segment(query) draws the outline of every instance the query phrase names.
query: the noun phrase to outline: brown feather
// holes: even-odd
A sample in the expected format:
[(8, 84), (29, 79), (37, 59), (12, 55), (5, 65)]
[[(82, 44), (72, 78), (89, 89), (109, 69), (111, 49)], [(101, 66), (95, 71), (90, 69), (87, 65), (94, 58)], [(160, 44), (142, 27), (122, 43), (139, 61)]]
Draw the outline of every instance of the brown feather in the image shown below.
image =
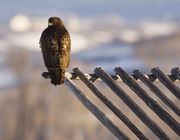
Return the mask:
[[(45, 65), (46, 66), (48, 71), (51, 78), (51, 83), (55, 85), (61, 84), (64, 83), (65, 69), (65, 68), (69, 67), (70, 59), (70, 55), (71, 43), (70, 36), (68, 32), (62, 23), (60, 23), (52, 26), (48, 26), (43, 32), (40, 39), (40, 44), (42, 52)], [(51, 19), (52, 21), (53, 23), (53, 19)]]

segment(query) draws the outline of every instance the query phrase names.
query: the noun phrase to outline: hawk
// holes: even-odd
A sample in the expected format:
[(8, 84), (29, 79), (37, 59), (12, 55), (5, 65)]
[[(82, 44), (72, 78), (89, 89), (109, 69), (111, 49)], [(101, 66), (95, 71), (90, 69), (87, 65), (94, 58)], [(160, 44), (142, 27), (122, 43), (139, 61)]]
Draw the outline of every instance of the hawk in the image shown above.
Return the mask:
[(65, 69), (69, 67), (70, 59), (71, 41), (70, 36), (66, 28), (65, 27), (63, 22), (60, 18), (56, 17), (50, 17), (48, 21), (48, 26), (42, 33), (40, 39), (40, 45), (43, 56), (44, 61), (45, 65), (47, 68), (48, 72), (45, 72), (41, 75), (46, 78), (49, 77), (51, 78), (51, 83), (55, 85), (59, 85), (64, 83), (65, 71)]

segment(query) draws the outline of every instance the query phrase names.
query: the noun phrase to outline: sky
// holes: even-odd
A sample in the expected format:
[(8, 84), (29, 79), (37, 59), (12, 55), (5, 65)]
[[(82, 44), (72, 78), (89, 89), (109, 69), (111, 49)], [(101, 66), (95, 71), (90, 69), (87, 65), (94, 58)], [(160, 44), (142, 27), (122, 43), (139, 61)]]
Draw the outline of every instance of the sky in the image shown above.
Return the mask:
[(129, 20), (135, 21), (145, 18), (143, 19), (150, 18), (159, 18), (164, 17), (171, 18), (175, 18), (179, 19), (180, 8), (180, 0), (89, 0), (54, 0), (5, 0), (1, 0), (0, 11), (1, 22), (7, 20), (15, 14), (17, 13), (21, 13), (26, 14), (32, 16), (49, 16), (55, 14), (59, 14), (57, 15), (64, 16), (74, 14), (75, 14), (82, 17), (99, 17), (101, 16), (114, 14), (123, 16), (124, 17)]

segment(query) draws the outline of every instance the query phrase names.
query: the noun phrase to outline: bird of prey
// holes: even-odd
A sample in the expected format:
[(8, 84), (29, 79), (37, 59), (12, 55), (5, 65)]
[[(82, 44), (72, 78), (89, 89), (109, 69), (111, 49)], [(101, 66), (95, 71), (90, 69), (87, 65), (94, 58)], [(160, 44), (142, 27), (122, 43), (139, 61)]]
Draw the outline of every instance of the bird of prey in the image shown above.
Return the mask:
[(64, 83), (65, 72), (65, 68), (67, 68), (69, 67), (70, 59), (71, 41), (70, 36), (67, 30), (64, 25), (63, 21), (60, 18), (56, 17), (50, 17), (48, 21), (48, 27), (42, 32), (40, 40), (40, 45), (43, 56), (44, 61), (45, 65), (47, 68), (48, 72), (45, 72), (41, 75), (44, 77), (50, 77), (51, 79), (51, 83), (55, 85), (59, 85)]

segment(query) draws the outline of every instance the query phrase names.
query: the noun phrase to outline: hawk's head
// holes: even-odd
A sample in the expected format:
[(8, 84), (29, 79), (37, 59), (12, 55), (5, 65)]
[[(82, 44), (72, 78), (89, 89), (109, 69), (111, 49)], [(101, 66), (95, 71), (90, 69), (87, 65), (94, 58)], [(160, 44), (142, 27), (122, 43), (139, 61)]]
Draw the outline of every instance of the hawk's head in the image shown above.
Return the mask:
[(48, 21), (48, 26), (59, 25), (60, 26), (64, 26), (64, 24), (60, 18), (58, 17), (50, 17)]

